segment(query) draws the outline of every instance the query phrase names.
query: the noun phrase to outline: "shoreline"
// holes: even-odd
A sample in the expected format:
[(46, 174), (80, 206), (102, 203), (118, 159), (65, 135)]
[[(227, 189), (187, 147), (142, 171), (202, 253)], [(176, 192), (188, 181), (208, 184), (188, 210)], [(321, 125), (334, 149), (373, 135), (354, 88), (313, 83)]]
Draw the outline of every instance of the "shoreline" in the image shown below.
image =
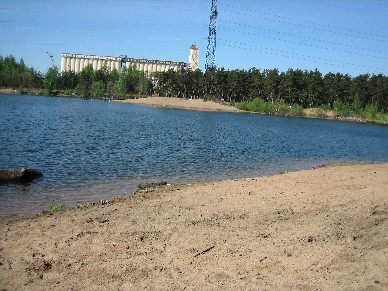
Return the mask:
[[(182, 186), (195, 186), (232, 180), (233, 178), (227, 177), (215, 177), (211, 179), (183, 180), (163, 180), (148, 179), (135, 183), (130, 187), (125, 190), (115, 191), (108, 191), (114, 195), (104, 195), (104, 197), (97, 197), (90, 199), (77, 199), (70, 201), (54, 201), (53, 203), (45, 205), (45, 207), (38, 207), (25, 209), (18, 212), (13, 211), (4, 212), (0, 213), (0, 219), (17, 218), (34, 217), (49, 214), (52, 206), (59, 207), (61, 211), (74, 209), (75, 208), (87, 208), (102, 204), (114, 203), (116, 201), (128, 198), (134, 195), (141, 190), (142, 185), (154, 185), (160, 183), (166, 183), (169, 187)], [(350, 166), (373, 164), (380, 164), (381, 162), (372, 163), (364, 162), (331, 162), (333, 163), (311, 165), (304, 167), (299, 167), (295, 169), (272, 171), (271, 172), (254, 175), (243, 175), (233, 180), (237, 180), (262, 178), (280, 175), (287, 173), (312, 170), (325, 167)], [(79, 189), (72, 192), (75, 193), (82, 193), (89, 192), (85, 189), (91, 189), (89, 188), (77, 188)], [(121, 180), (115, 180), (117, 184)], [(95, 194), (95, 196), (99, 196), (99, 194)]]
[[(231, 180), (231, 177), (224, 177), (216, 176), (210, 179), (201, 178), (188, 180), (167, 180), (147, 179), (134, 184), (128, 192), (121, 191), (121, 194), (114, 192), (109, 193), (116, 193), (116, 194), (98, 198), (80, 201), (80, 198), (73, 201), (69, 201), (55, 202), (45, 208), (37, 207), (30, 210), (15, 212), (0, 213), (0, 219), (31, 217), (44, 215), (50, 213), (50, 206), (55, 205), (60, 206), (61, 210), (70, 210), (74, 208), (86, 208), (103, 203), (105, 204), (109, 203), (113, 203), (117, 200), (125, 199), (136, 194), (137, 192), (141, 190), (142, 185), (154, 185), (160, 183), (165, 183), (169, 185), (169, 187), (181, 186), (202, 185)], [(266, 173), (254, 175), (244, 175), (233, 180), (249, 179), (251, 178), (268, 177), (288, 173), (302, 171), (311, 170), (323, 167), (346, 165), (358, 165), (364, 163), (349, 162), (345, 163), (339, 162), (334, 162), (327, 164), (320, 164), (312, 166), (300, 167), (296, 169), (273, 171)], [(78, 191), (74, 191), (74, 193), (84, 193), (86, 188), (78, 188)], [(117, 183), (121, 180), (113, 180)]]
[[(202, 99), (188, 99), (173, 97), (143, 97), (135, 99), (126, 99), (122, 100), (116, 99), (100, 99), (103, 100), (109, 100), (113, 102), (130, 104), (134, 104), (164, 108), (174, 109), (191, 110), (210, 112), (227, 112), (240, 113), (255, 114), (271, 116), (278, 116), (291, 117), (286, 115), (276, 115), (262, 114), (255, 112), (246, 111), (237, 109), (236, 107), (211, 101), (205, 101)], [(322, 112), (317, 108), (305, 108), (303, 111), (304, 115), (296, 118), (303, 118), (327, 120), (333, 120), (346, 122), (367, 123), (373, 123), (387, 125), (387, 121), (375, 120), (370, 120), (356, 116), (338, 117), (335, 116), (334, 111), (326, 111)], [(26, 93), (23, 94), (13, 89), (0, 89), (0, 94), (19, 95), (37, 95), (44, 96), (41, 91), (34, 89), (30, 90), (26, 89)], [(72, 96), (63, 95), (59, 95), (55, 97), (62, 97), (83, 98), (83, 97), (71, 95)], [(97, 98), (91, 98), (94, 100), (100, 100)]]
[[(140, 182), (133, 186), (129, 192), (107, 196), (102, 199), (99, 198), (81, 201), (79, 200), (71, 202), (67, 201), (63, 202), (55, 202), (51, 205), (47, 205), (47, 207), (43, 209), (38, 207), (31, 210), (26, 210), (21, 212), (17, 212), (0, 213), (0, 220), (3, 219), (31, 218), (36, 216), (38, 217), (42, 215), (50, 214), (50, 206), (55, 205), (60, 206), (61, 211), (69, 210), (77, 208), (88, 208), (96, 205), (112, 203), (119, 200), (126, 199), (134, 195), (141, 190), (141, 185), (154, 185), (160, 183), (166, 183), (169, 187), (184, 186), (195, 186), (232, 180), (232, 178), (223, 178), (219, 177), (212, 179), (202, 179), (187, 181), (168, 181), (151, 179)], [(276, 172), (267, 173), (255, 176), (241, 176), (233, 180), (237, 180), (250, 179), (280, 175), (287, 173), (312, 170), (324, 167), (333, 167), (346, 165), (350, 165), (375, 164), (373, 163), (337, 162), (326, 164), (322, 164), (290, 170), (283, 170)], [(77, 192), (85, 192), (85, 188), (80, 188)]]
[(128, 197), (115, 199), (112, 203), (98, 203), (88, 207), (70, 208), (63, 211), (23, 217), (0, 218), (1, 235), (0, 248), (0, 287), (7, 289), (46, 290), (50, 288), (69, 289), (181, 289), (188, 287), (194, 289), (257, 289), (258, 285), (270, 289), (348, 289), (373, 289), (382, 290), (388, 287), (388, 280), (385, 275), (388, 271), (388, 239), (386, 232), (388, 225), (388, 162), (383, 164), (333, 165), (263, 177), (220, 181), (190, 185), (175, 185), (144, 189)]
[(245, 112), (234, 107), (214, 102), (215, 101), (205, 101), (202, 99), (188, 99), (173, 97), (149, 97), (145, 98), (132, 99), (118, 100), (114, 101), (120, 103), (125, 103), (143, 105), (156, 107), (160, 108), (179, 109), (192, 110), (212, 112)]
[[(186, 99), (174, 97), (145, 97), (143, 98), (119, 100), (114, 100), (114, 102), (151, 106), (161, 108), (192, 110), (212, 112), (228, 112), (237, 113), (256, 114), (266, 116), (276, 116), (291, 117), (293, 116), (263, 114), (255, 112), (241, 110), (229, 105), (217, 103), (213, 101), (205, 101), (202, 99)], [(336, 117), (333, 110), (327, 111), (322, 113), (318, 108), (305, 108), (303, 111), (304, 116), (297, 116), (294, 118), (303, 118), (327, 120), (332, 120), (346, 122), (366, 123), (387, 124), (384, 122), (377, 122), (354, 116), (342, 117)]]

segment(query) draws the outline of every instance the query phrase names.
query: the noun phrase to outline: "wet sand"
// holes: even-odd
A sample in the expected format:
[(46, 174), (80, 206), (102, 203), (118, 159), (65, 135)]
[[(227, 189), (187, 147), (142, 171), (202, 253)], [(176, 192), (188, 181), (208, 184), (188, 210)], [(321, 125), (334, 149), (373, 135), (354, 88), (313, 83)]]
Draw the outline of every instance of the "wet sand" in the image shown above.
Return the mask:
[(195, 185), (178, 185), (140, 191), (127, 198), (116, 199), (112, 203), (83, 206), (51, 214), (42, 214), (25, 217), (0, 219), (0, 289), (13, 290), (263, 290), (388, 290), (388, 164), (366, 165), (325, 166), (317, 169), (287, 173), (275, 176), (215, 182)]

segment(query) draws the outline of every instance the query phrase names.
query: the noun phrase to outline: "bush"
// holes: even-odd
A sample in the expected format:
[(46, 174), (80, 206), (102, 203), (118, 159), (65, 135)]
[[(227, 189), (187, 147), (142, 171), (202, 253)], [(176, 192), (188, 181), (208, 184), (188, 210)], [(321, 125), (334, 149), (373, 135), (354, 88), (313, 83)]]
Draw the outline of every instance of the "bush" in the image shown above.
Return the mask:
[(352, 115), (352, 111), (350, 106), (338, 100), (337, 99), (334, 103), (334, 109), (336, 117), (348, 117)]
[(378, 109), (376, 105), (374, 104), (367, 104), (364, 110), (364, 114), (363, 112), (364, 117), (365, 117), (369, 119), (375, 119), (378, 113)]
[(260, 98), (255, 98), (255, 99), (235, 104), (238, 109), (263, 114), (273, 115), (294, 116), (302, 116), (304, 115), (303, 111), (303, 107), (297, 104), (290, 106), (283, 101), (285, 100), (280, 99), (274, 102), (275, 103), (265, 101)]
[(101, 81), (97, 81), (99, 82), (94, 82), (92, 83), (91, 92), (91, 96), (95, 98), (103, 98), (105, 96), (105, 92), (104, 83)]
[(274, 104), (270, 102), (267, 102), (263, 101), (260, 105), (261, 110), (260, 114), (261, 113), (272, 115), (276, 114), (276, 108)]
[(386, 113), (379, 113), (375, 116), (377, 117), (374, 119), (377, 123), (385, 124), (388, 124), (388, 114)]
[(66, 96), (72, 96), (74, 92), (72, 91), (74, 90), (71, 90), (67, 89), (69, 90), (64, 90), (63, 94), (61, 95)]
[(280, 115), (287, 116), (290, 110), (289, 106), (283, 101), (285, 100), (280, 99), (276, 101), (275, 100), (274, 107), (274, 114), (276, 115)]
[(301, 106), (297, 104), (295, 104), (291, 106), (289, 112), (289, 116), (298, 117), (300, 117), (304, 116), (304, 108)]

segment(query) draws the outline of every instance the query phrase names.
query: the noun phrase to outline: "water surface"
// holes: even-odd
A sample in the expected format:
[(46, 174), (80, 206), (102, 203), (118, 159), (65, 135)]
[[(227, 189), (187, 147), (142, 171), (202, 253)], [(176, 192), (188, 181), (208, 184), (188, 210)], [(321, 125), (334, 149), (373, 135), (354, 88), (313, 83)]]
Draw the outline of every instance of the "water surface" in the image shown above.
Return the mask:
[(140, 183), (163, 180), (173, 183), (190, 183), (214, 180), (269, 175), (279, 172), (310, 168), (314, 166), (339, 161), (374, 162), (388, 162), (388, 126), (298, 118), (292, 118), (230, 113), (177, 110), (83, 99), (14, 95), (0, 95), (0, 168), (10, 168), (27, 167), (40, 169), (45, 176), (30, 185), (9, 184), (0, 186), (0, 215), (41, 211), (48, 208), (53, 202), (67, 205), (101, 200), (132, 193)]

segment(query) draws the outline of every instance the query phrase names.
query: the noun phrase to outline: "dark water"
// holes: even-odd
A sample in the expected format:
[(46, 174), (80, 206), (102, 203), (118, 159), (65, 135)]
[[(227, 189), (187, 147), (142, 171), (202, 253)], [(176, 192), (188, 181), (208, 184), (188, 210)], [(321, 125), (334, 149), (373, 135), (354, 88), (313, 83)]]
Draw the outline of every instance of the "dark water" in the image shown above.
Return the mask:
[(388, 127), (383, 125), (348, 123), (343, 122), (228, 113), (218, 113), (155, 108), (135, 105), (112, 103), (70, 98), (56, 98), (32, 96), (0, 95), (0, 168), (10, 168), (27, 167), (40, 169), (45, 176), (30, 185), (9, 184), (0, 186), (0, 215), (46, 210), (52, 203), (71, 204), (101, 200), (132, 193), (140, 183), (163, 180), (173, 183), (187, 183), (232, 178), (249, 177), (307, 168), (336, 161), (388, 162)]

